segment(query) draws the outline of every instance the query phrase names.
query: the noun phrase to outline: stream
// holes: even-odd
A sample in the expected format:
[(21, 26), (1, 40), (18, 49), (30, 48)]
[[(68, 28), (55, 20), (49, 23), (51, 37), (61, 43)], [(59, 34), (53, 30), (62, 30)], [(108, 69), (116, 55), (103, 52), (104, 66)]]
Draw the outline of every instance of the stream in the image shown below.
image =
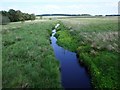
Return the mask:
[[(60, 46), (57, 45), (57, 41), (56, 37), (53, 36), (56, 34), (56, 29), (55, 29), (53, 30), (52, 31), (52, 36), (50, 37), (51, 41), (51, 46), (53, 47), (55, 56), (58, 61), (59, 59), (60, 65), (61, 79), (61, 83), (64, 89), (65, 88), (91, 88), (90, 79), (90, 77), (87, 72), (85, 68), (86, 67), (81, 66), (79, 62), (77, 61), (79, 61), (76, 55), (76, 53), (66, 50)], [(57, 28), (59, 25), (58, 24), (54, 27)]]

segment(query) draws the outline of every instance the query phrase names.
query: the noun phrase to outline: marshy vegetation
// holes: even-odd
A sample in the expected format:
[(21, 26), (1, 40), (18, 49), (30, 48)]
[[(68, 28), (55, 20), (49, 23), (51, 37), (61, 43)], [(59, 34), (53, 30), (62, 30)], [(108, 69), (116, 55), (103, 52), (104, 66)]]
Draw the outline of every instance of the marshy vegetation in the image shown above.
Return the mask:
[(82, 63), (86, 66), (90, 73), (91, 77), (91, 82), (93, 86), (93, 88), (109, 88), (116, 89), (120, 88), (120, 84), (119, 74), (120, 76), (119, 66), (120, 62), (118, 58), (119, 58), (119, 54), (118, 29), (118, 23), (117, 18), (111, 17), (112, 18), (106, 17), (99, 18), (101, 17), (97, 18), (68, 18), (60, 19), (56, 21), (51, 20), (31, 21), (26, 22), (22, 23), (18, 22), (14, 23), (10, 23), (7, 25), (2, 25), (3, 29), (0, 33), (2, 33), (2, 58), (3, 70), (2, 74), (3, 78), (3, 87), (8, 87), (27, 88), (31, 88), (35, 87), (39, 88), (62, 88), (61, 84), (59, 67), (59, 63), (55, 58), (55, 56), (53, 52), (53, 49), (50, 45), (50, 36), (52, 33), (53, 27), (57, 23), (61, 24), (59, 25), (61, 26), (57, 28), (57, 32), (54, 37), (57, 37), (57, 43), (61, 46), (68, 50), (76, 52), (78, 55), (80, 63)]
[(3, 88), (46, 88), (61, 88), (60, 74), (59, 69), (59, 63), (55, 58), (52, 47), (50, 46), (49, 37), (50, 37), (48, 31), (48, 30), (52, 30), (52, 28), (54, 24), (54, 22), (50, 21), (43, 21), (45, 22), (39, 21), (41, 22), (33, 22), (15, 23), (11, 23), (7, 25), (3, 25), (2, 36), (3, 40), (2, 41), (2, 66), (3, 70), (2, 74), (3, 82), (2, 80)]
[(79, 57), (80, 62), (85, 64), (85, 65), (88, 69), (91, 75), (91, 82), (93, 86), (93, 88), (111, 88), (115, 89), (120, 87), (119, 76), (120, 75), (119, 66), (120, 62), (118, 58), (119, 58), (118, 38), (118, 23), (117, 18), (111, 17), (113, 18), (109, 18), (105, 17), (107, 18), (77, 18), (65, 19), (61, 19), (59, 20), (63, 23), (61, 31), (58, 31), (57, 34), (58, 39), (57, 43), (65, 48), (66, 48), (72, 51), (76, 51)]

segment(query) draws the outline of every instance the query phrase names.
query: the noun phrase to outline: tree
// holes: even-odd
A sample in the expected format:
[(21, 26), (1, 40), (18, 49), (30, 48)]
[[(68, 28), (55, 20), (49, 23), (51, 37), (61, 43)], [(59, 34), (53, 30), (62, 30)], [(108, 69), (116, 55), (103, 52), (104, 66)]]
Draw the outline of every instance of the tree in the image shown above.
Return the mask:
[(22, 21), (23, 19), (22, 12), (19, 10), (17, 10), (16, 13), (15, 17), (16, 15), (16, 21)]
[(35, 15), (33, 14), (30, 15), (30, 20), (35, 20)]
[(16, 20), (16, 11), (12, 9), (11, 8), (8, 12), (9, 15), (8, 16), (11, 22), (15, 22)]
[[(15, 10), (11, 9), (7, 12), (8, 11), (0, 11), (0, 12), (4, 19), (3, 21), (5, 21), (9, 19), (11, 22), (23, 21), (28, 20), (35, 20), (35, 15), (33, 14), (23, 13), (19, 10)], [(1, 19), (1, 21), (2, 21), (2, 20)]]
[(8, 16), (9, 15), (7, 11), (0, 11), (0, 14), (3, 16)]

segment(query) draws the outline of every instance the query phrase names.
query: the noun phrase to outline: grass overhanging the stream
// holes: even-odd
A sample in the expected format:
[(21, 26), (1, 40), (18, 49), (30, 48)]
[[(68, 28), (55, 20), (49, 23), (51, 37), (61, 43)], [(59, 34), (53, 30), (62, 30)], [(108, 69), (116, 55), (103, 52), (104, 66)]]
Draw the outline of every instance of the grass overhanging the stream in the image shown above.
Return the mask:
[(70, 19), (62, 19), (60, 20), (61, 26), (58, 28), (62, 28), (56, 33), (57, 41), (57, 43), (61, 46), (72, 51), (76, 51), (79, 57), (80, 62), (84, 64), (88, 69), (90, 73), (91, 77), (91, 82), (93, 86), (93, 88), (104, 88), (119, 89), (120, 87), (120, 78), (119, 80), (120, 73), (119, 68), (120, 68), (119, 64), (120, 64), (119, 58), (118, 37), (118, 23), (117, 19), (113, 17), (114, 18), (95, 18), (89, 19), (91, 18), (79, 19), (74, 19), (76, 18)]
[(52, 32), (52, 27), (55, 25), (54, 22), (50, 21), (42, 21), (38, 22), (30, 21), (32, 22), (28, 22), (20, 23), (21, 22), (15, 23), (11, 23), (7, 25), (3, 25), (2, 36), (2, 59), (2, 78), (3, 78), (2, 82), (3, 88), (61, 88), (61, 82), (59, 68), (59, 63), (55, 58), (53, 50), (50, 44), (49, 37), (50, 39), (50, 29)]
[[(70, 34), (68, 30), (63, 30), (65, 31), (58, 31), (56, 35), (55, 33), (55, 37), (59, 40), (57, 43), (59, 45), (63, 47), (65, 47), (65, 49), (70, 49), (70, 51), (75, 51), (76, 50), (78, 45), (77, 44), (77, 40), (74, 39)], [(65, 42), (67, 43), (64, 43)]]

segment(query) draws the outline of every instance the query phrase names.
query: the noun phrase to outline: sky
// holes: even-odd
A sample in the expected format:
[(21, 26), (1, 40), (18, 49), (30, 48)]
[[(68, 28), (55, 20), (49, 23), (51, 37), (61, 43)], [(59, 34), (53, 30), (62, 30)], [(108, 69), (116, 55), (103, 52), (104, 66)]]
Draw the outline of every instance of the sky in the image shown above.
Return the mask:
[(99, 15), (116, 14), (118, 14), (118, 4), (119, 0), (0, 0), (0, 11), (3, 10), (4, 10), (8, 11), (9, 9), (22, 10), (20, 11), (27, 13), (31, 13), (29, 14), (33, 13), (37, 15), (42, 14), (84, 14)]

